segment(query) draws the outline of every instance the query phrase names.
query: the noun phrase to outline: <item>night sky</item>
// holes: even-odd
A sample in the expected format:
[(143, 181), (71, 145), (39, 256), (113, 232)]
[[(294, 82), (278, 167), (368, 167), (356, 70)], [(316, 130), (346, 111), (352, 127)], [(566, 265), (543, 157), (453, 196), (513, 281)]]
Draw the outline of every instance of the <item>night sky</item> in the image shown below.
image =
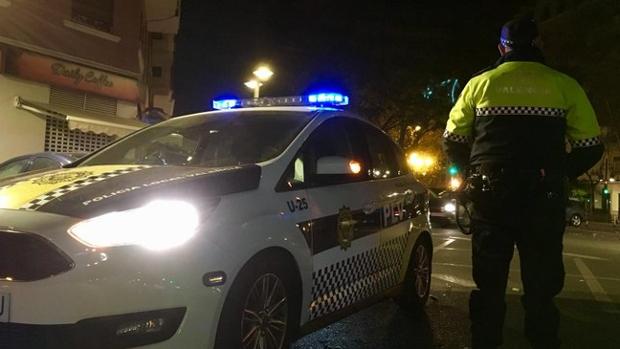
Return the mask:
[(225, 96), (250, 97), (252, 92), (242, 84), (250, 78), (254, 67), (260, 63), (268, 63), (276, 73), (261, 90), (261, 95), (275, 96), (294, 95), (318, 89), (332, 88), (351, 94), (354, 106), (357, 89), (366, 86), (389, 89), (390, 85), (383, 82), (416, 77), (427, 80), (440, 80), (451, 76), (467, 80), (471, 75), (494, 62), (498, 56), (496, 48), (500, 25), (516, 15), (524, 1), (439, 1), (405, 1), (394, 4), (382, 1), (373, 1), (369, 4), (359, 1), (326, 1), (322, 0), (282, 1), (236, 1), (216, 2), (200, 0), (182, 0), (181, 26), (177, 37), (174, 70), (174, 85), (176, 104), (175, 115), (210, 110), (212, 98)]

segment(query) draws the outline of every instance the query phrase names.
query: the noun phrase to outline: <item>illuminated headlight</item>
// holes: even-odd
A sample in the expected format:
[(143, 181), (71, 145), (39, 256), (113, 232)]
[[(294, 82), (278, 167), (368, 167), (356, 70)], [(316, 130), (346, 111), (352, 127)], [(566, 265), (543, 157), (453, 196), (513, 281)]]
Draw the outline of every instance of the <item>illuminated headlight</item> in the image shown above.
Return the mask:
[(68, 231), (70, 235), (85, 245), (96, 248), (129, 245), (138, 245), (155, 250), (160, 250), (178, 246), (186, 242), (196, 233), (199, 223), (199, 215), (195, 207), (188, 203), (181, 201), (166, 201), (162, 200), (153, 202), (141, 207), (119, 212), (113, 212), (80, 222), (71, 227)]
[(443, 210), (446, 212), (450, 213), (454, 213), (456, 210), (456, 205), (454, 203), (450, 202), (451, 203), (448, 203), (443, 206)]

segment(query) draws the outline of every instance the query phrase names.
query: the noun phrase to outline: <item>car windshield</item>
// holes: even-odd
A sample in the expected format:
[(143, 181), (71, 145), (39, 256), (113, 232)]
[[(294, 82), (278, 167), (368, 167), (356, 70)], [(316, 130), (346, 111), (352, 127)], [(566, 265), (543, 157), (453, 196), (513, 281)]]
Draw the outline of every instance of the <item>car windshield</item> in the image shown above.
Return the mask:
[(140, 131), (106, 148), (80, 164), (82, 166), (109, 164), (138, 164), (216, 167), (256, 163), (269, 160), (279, 155), (301, 130), (311, 118), (312, 114), (304, 112), (262, 111), (245, 111), (208, 114), (204, 114), (173, 119)]

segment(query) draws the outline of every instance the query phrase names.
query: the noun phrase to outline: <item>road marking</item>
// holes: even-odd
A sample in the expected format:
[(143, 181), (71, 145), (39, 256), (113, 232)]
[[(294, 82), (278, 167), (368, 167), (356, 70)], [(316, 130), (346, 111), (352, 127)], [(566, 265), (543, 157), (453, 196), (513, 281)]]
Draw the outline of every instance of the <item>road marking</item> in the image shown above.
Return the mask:
[(608, 261), (608, 259), (594, 256), (585, 255), (570, 253), (564, 252), (563, 255), (566, 256), (571, 257), (575, 257), (581, 259), (586, 259), (604, 261)]
[(475, 288), (476, 286), (474, 282), (470, 280), (464, 279), (459, 278), (451, 275), (445, 274), (440, 274), (434, 273), (433, 272), (432, 277), (433, 278), (448, 282), (464, 287), (469, 288)]
[(449, 239), (433, 249), (433, 253), (435, 253), (443, 249), (444, 249), (455, 241), (455, 239), (451, 238)]
[(451, 239), (459, 240), (470, 241), (471, 241), (471, 238), (466, 237), (452, 236)]
[(587, 285), (590, 289), (595, 299), (600, 302), (612, 303), (612, 301), (596, 278), (592, 272), (583, 261), (583, 260), (579, 258), (575, 258), (574, 260), (577, 267), (580, 273), (582, 274)]

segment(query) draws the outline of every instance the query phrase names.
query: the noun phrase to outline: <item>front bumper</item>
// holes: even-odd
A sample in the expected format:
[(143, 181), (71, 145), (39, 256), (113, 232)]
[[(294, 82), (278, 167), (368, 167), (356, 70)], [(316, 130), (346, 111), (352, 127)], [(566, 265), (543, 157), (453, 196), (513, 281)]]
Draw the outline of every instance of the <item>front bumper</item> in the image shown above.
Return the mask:
[[(15, 231), (38, 232), (69, 257), (74, 264), (70, 270), (41, 279), (20, 282), (5, 279), (0, 281), (0, 293), (10, 295), (10, 306), (8, 320), (0, 319), (0, 348), (12, 348), (5, 343), (14, 343), (14, 348), (55, 348), (128, 347), (145, 344), (150, 348), (209, 348), (215, 335), (220, 311), (225, 297), (224, 286), (206, 287), (201, 279), (211, 265), (219, 270), (225, 270), (218, 261), (227, 260), (216, 250), (206, 249), (206, 236), (196, 237), (191, 244), (167, 251), (152, 251), (135, 247), (124, 247), (105, 249), (87, 248), (69, 236), (66, 231), (76, 220), (68, 217), (34, 212), (0, 210), (0, 222)], [(135, 317), (182, 308), (182, 314), (173, 314), (159, 333), (166, 333), (161, 338), (154, 334), (141, 337), (150, 342), (128, 344), (127, 340), (115, 341), (115, 332), (124, 324), (141, 319)], [(160, 342), (152, 342), (153, 337)]]
[(2, 348), (11, 349), (31, 348), (50, 349), (71, 348), (112, 349), (142, 346), (167, 340), (176, 333), (186, 312), (186, 308), (175, 308), (161, 310), (94, 318), (82, 320), (74, 324), (56, 325), (39, 325), (12, 323), (0, 323), (0, 343)]

